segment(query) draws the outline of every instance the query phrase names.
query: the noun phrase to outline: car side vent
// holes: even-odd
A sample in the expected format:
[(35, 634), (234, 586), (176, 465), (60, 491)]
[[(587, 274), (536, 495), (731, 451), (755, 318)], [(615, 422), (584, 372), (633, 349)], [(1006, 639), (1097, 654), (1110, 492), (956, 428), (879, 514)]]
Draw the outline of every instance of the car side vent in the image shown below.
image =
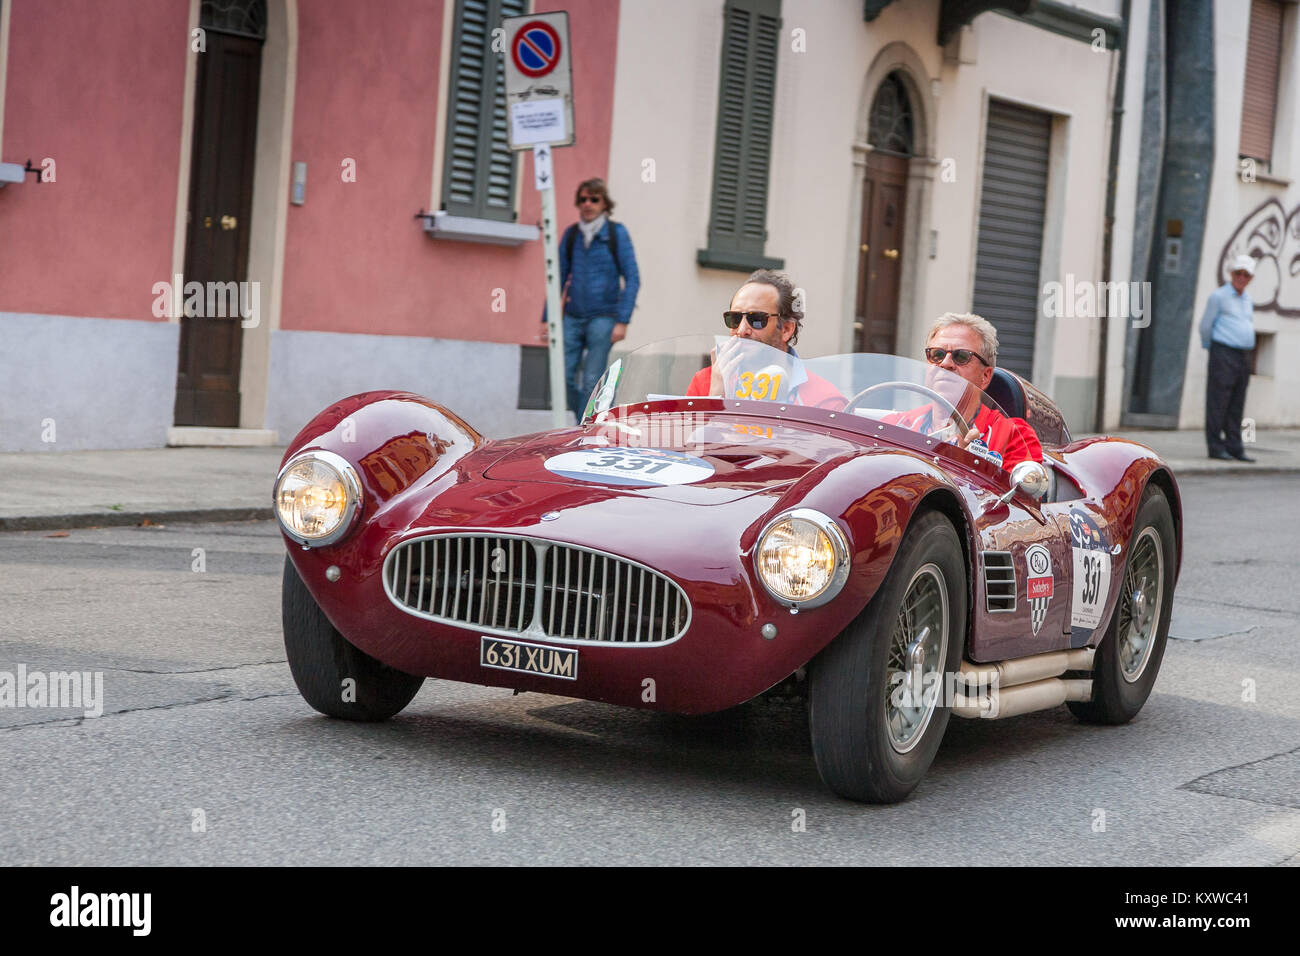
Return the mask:
[(986, 551), (982, 554), (987, 604), (988, 612), (1011, 612), (1016, 610), (1017, 581), (1011, 553), (1007, 551)]

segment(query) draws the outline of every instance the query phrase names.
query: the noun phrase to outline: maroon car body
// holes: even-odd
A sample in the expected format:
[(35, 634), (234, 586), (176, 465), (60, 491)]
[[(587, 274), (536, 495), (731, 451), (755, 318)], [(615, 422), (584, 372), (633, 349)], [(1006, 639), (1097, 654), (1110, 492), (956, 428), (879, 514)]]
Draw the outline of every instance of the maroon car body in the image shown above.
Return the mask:
[[(1055, 406), (1027, 382), (1003, 374), (1042, 441), (1054, 488), (1042, 501), (1013, 495), (1007, 472), (983, 456), (871, 418), (770, 401), (671, 397), (619, 408), (617, 418), (503, 440), (487, 441), (455, 413), (408, 392), (370, 392), (340, 401), (309, 422), (287, 448), (285, 463), (310, 450), (330, 451), (353, 465), (362, 485), (356, 527), (334, 545), (306, 547), (285, 536), (293, 566), (320, 609), (346, 641), (385, 664), (406, 673), (689, 714), (730, 708), (766, 691), (806, 665), (861, 613), (885, 578), (905, 533), (919, 511), (938, 510), (950, 520), (962, 541), (969, 609), (964, 656), (970, 662), (991, 662), (1097, 645), (1115, 608), (1138, 503), (1149, 484), (1161, 488), (1181, 529), (1178, 489), (1170, 469), (1148, 448), (1120, 439), (1071, 440)], [(608, 556), (668, 578), (688, 601), (685, 630), (668, 641), (534, 640), (517, 628), (493, 628), (412, 611), (409, 598), (391, 592), (416, 579), (408, 558), (393, 557), (404, 544), (445, 535), (525, 543), (502, 550), (512, 559), (538, 542), (564, 546), (599, 570)], [(850, 543), (850, 575), (836, 598), (819, 607), (791, 611), (758, 581), (752, 555), (759, 535), (772, 518), (794, 508), (812, 508), (833, 519)], [(615, 442), (628, 427), (686, 419), (716, 438), (690, 449), (713, 468), (706, 480), (660, 487), (633, 487), (564, 478), (545, 466), (559, 454)], [(481, 652), (485, 633), (579, 649), (574, 675), (529, 674), (483, 666)], [(486, 603), (488, 544), (453, 575), (444, 568), (446, 595)], [(1088, 547), (1106, 556), (1107, 580), (1082, 584), (1094, 605), (1078, 614), (1077, 529), (1083, 529)], [(1033, 625), (1025, 551), (1038, 544), (1050, 553), (1052, 581)], [(1010, 566), (1011, 587), (995, 572)]]

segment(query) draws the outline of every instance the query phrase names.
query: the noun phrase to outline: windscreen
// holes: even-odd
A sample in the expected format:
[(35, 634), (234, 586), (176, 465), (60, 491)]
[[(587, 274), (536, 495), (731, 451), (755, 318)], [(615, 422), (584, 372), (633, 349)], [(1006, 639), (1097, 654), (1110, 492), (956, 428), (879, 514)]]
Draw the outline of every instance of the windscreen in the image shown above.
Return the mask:
[(598, 419), (620, 408), (668, 399), (707, 397), (741, 401), (746, 414), (762, 413), (762, 402), (818, 408), (839, 415), (846, 413), (904, 427), (941, 441), (956, 441), (962, 426), (970, 428), (983, 407), (1001, 410), (989, 396), (962, 376), (934, 365), (906, 357), (868, 353), (851, 353), (809, 358), (741, 336), (691, 335), (656, 341), (614, 360), (593, 391), (583, 419)]

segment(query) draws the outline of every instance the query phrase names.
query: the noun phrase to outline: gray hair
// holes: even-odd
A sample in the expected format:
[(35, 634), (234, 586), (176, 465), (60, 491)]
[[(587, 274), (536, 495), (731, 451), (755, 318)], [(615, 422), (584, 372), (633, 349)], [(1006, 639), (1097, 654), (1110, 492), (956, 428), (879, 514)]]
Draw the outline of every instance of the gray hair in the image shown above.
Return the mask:
[(991, 366), (996, 365), (998, 346), (998, 336), (995, 327), (981, 316), (970, 313), (956, 313), (948, 312), (937, 318), (931, 327), (926, 339), (927, 344), (942, 329), (955, 325), (962, 325), (973, 329), (980, 337), (982, 342), (981, 355)]
[(783, 271), (764, 269), (759, 269), (750, 274), (743, 285), (755, 283), (769, 285), (778, 291), (778, 311), (783, 318), (789, 318), (795, 321), (796, 327), (789, 344), (794, 345), (801, 330), (804, 313), (802, 306), (802, 298), (789, 275)]

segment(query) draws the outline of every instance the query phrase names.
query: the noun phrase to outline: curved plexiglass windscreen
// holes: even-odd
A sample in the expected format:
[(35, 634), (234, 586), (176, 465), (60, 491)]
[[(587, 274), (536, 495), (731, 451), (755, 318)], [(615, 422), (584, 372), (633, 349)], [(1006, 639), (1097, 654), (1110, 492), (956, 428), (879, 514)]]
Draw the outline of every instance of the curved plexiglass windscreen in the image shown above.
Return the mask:
[[(958, 374), (916, 359), (871, 353), (850, 353), (807, 359), (748, 338), (734, 336), (690, 335), (653, 342), (615, 360), (594, 388), (583, 419), (599, 418), (625, 406), (659, 400), (711, 396), (726, 399), (813, 407), (839, 414), (847, 413), (900, 426), (942, 441), (956, 440), (960, 423), (970, 428), (982, 406), (1002, 411), (987, 394)], [(751, 414), (757, 406), (747, 405), (745, 410)]]

